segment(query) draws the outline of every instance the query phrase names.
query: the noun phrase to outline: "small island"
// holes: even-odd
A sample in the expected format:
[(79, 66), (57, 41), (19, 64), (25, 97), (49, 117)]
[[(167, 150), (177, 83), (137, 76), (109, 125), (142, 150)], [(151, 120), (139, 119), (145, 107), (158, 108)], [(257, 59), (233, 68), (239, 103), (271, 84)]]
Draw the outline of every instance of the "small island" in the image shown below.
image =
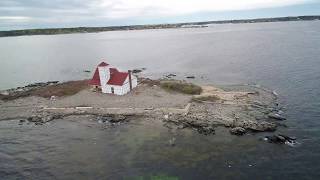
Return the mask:
[[(129, 121), (133, 121), (138, 118), (147, 121), (162, 121), (167, 128), (177, 130), (185, 128), (190, 128), (204, 135), (210, 135), (215, 133), (215, 127), (222, 126), (230, 129), (230, 133), (236, 135), (243, 135), (248, 132), (253, 132), (276, 131), (278, 125), (285, 125), (279, 122), (285, 118), (282, 115), (282, 111), (277, 102), (276, 94), (271, 91), (255, 86), (244, 85), (230, 86), (219, 88), (209, 85), (202, 86), (190, 83), (183, 80), (176, 80), (169, 78), (154, 80), (147, 78), (139, 77), (137, 87), (128, 93), (122, 96), (97, 92), (89, 85), (89, 80), (83, 80), (66, 82), (60, 83), (56, 81), (52, 82), (33, 84), (23, 87), (2, 91), (0, 95), (0, 109), (2, 115), (1, 120), (18, 120), (21, 125), (25, 123), (33, 123), (36, 125), (41, 125), (57, 119), (63, 119), (71, 116), (76, 119), (79, 116), (90, 116), (94, 118), (99, 122), (106, 123), (111, 126), (117, 125)], [(283, 142), (290, 140), (289, 136)]]

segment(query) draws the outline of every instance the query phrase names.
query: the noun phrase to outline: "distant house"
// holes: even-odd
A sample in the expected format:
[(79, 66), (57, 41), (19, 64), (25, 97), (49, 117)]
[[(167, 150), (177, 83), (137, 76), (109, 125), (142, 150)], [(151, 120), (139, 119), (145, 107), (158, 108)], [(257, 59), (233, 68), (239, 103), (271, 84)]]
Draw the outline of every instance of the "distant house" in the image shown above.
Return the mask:
[(133, 76), (131, 72), (132, 71), (125, 72), (121, 72), (117, 70), (118, 69), (112, 67), (108, 64), (104, 62), (101, 62), (96, 69), (94, 73), (93, 78), (88, 83), (98, 89), (101, 89), (102, 93), (107, 93), (119, 95), (123, 95), (128, 93), (129, 92), (134, 88), (137, 86), (137, 77)]

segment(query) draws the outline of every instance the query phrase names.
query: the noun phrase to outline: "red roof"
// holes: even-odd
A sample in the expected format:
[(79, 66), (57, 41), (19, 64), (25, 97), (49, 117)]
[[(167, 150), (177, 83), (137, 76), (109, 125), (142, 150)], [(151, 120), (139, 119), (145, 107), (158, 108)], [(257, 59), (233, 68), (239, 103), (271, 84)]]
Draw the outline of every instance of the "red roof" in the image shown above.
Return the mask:
[(110, 75), (111, 73), (109, 81), (106, 83), (110, 85), (115, 85), (122, 86), (124, 83), (128, 75), (128, 72), (120, 72), (115, 68), (110, 68)]
[(93, 76), (93, 77), (89, 82), (90, 85), (101, 86), (99, 72), (98, 68), (96, 68), (95, 72)]
[[(110, 68), (110, 78), (107, 84), (111, 85), (115, 85), (122, 86), (124, 83), (128, 75), (128, 72), (120, 72), (115, 68)], [(99, 71), (97, 67), (96, 69), (92, 79), (89, 82), (90, 85), (101, 86), (100, 78), (99, 75)], [(108, 64), (103, 62), (98, 65), (98, 66), (102, 65), (103, 66), (108, 66)]]

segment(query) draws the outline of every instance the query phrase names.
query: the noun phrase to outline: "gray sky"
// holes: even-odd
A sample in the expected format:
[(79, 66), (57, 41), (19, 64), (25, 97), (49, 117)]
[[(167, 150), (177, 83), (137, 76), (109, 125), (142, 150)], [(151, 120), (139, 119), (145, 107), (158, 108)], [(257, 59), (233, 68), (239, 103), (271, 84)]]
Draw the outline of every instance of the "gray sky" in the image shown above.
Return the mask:
[(0, 0), (0, 30), (20, 29), (29, 28), (62, 27), (89, 26), (103, 26), (118, 25), (141, 24), (166, 23), (196, 21), (249, 18), (300, 15), (311, 15), (320, 14), (320, 0)]

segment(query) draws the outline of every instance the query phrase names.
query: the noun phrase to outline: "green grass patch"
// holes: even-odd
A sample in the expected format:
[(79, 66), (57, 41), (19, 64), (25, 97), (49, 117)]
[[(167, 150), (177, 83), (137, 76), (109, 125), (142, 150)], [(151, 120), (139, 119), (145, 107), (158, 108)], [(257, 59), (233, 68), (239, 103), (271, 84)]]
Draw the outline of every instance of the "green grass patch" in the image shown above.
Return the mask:
[(182, 81), (177, 81), (174, 80), (170, 81), (161, 81), (160, 84), (161, 87), (166, 90), (179, 92), (182, 93), (186, 94), (197, 95), (201, 93), (202, 92), (202, 88), (199, 86), (195, 85), (191, 83), (187, 83)]

